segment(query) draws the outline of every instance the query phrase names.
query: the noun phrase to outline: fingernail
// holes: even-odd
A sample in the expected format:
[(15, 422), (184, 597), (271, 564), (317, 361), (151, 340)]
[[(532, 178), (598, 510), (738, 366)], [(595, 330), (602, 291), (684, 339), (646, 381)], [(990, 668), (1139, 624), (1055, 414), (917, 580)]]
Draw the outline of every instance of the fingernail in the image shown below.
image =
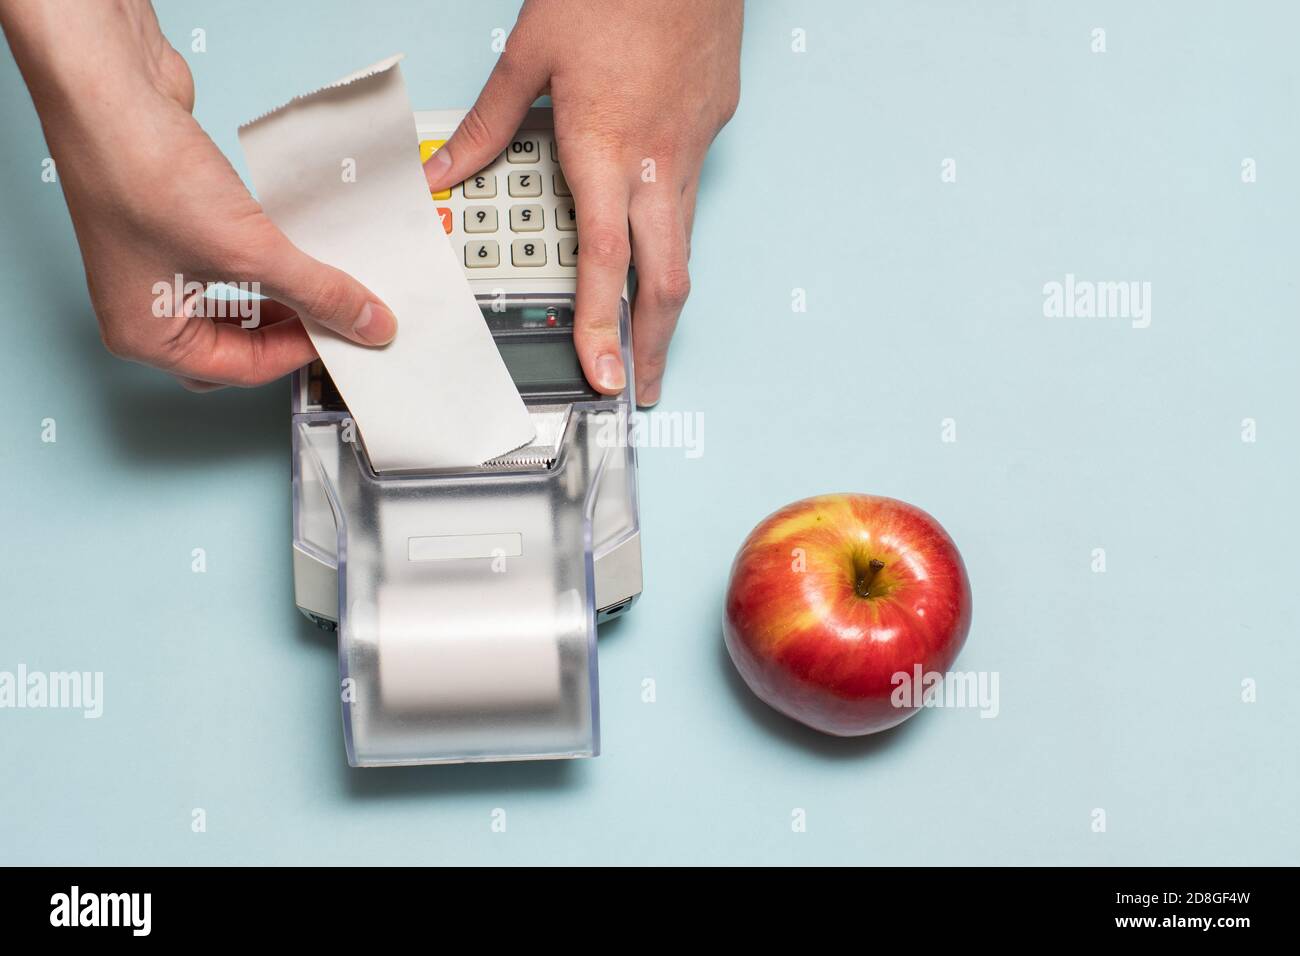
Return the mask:
[(451, 157), (445, 150), (439, 149), (430, 156), (425, 165), (426, 175), (431, 185), (439, 180), (449, 169), (451, 165)]
[(396, 336), (396, 319), (388, 309), (375, 303), (367, 302), (363, 307), (352, 327), (353, 334), (370, 344), (377, 345), (387, 344)]
[(620, 391), (625, 387), (626, 382), (624, 370), (620, 360), (615, 354), (605, 354), (596, 359), (595, 368), (598, 387), (608, 393)]
[(661, 385), (661, 381), (657, 381), (643, 386), (639, 389), (638, 404), (643, 407), (649, 407), (657, 404), (660, 398)]

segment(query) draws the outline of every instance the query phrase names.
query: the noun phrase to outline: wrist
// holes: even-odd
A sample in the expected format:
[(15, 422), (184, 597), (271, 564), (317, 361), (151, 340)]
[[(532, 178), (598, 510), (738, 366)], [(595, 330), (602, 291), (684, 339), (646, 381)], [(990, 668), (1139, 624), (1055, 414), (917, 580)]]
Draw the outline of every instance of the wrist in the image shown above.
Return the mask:
[(89, 3), (66, 0), (0, 0), (0, 23), (43, 123), (74, 121), (85, 112), (116, 112), (127, 107), (148, 83), (142, 59), (150, 30), (164, 45), (149, 0), (93, 0)]

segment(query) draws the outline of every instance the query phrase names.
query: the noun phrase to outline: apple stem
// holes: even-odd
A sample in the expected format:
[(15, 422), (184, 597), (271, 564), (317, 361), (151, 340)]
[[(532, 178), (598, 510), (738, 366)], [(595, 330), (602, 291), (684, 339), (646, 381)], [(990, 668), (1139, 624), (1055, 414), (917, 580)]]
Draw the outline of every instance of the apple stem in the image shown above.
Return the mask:
[(877, 575), (886, 565), (878, 559), (871, 559), (866, 570), (858, 578), (855, 589), (859, 596), (865, 598), (870, 597), (870, 589)]

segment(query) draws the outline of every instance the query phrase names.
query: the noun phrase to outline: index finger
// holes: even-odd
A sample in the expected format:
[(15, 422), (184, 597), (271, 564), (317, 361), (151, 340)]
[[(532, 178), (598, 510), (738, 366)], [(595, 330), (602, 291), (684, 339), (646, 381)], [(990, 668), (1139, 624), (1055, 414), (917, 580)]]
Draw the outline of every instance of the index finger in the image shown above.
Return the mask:
[(595, 388), (604, 394), (619, 394), (627, 385), (627, 373), (621, 358), (618, 330), (619, 306), (626, 284), (631, 251), (628, 228), (629, 189), (626, 177), (613, 165), (597, 166), (593, 163), (585, 163), (567, 177), (574, 196), (579, 246), (575, 322), (575, 345), (586, 376)]
[(269, 322), (252, 328), (216, 321), (203, 314), (201, 296), (187, 301), (181, 314), (167, 320), (168, 324), (160, 328), (161, 343), (142, 359), (183, 379), (219, 385), (251, 387), (272, 381), (310, 362), (317, 355), (305, 328), (289, 309), (277, 302), (263, 300), (260, 305)]

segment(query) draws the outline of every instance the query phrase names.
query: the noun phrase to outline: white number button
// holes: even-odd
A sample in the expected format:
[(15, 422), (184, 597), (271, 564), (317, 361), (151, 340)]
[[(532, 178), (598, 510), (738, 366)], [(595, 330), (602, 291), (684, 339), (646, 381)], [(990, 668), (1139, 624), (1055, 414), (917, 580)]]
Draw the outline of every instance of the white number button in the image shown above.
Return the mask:
[(538, 141), (530, 139), (516, 139), (511, 142), (507, 150), (507, 156), (510, 163), (537, 163), (540, 154)]
[(543, 207), (539, 205), (516, 205), (510, 209), (510, 228), (516, 232), (534, 232), (543, 230), (544, 221)]
[(539, 240), (527, 239), (517, 239), (512, 242), (511, 250), (512, 262), (516, 267), (535, 267), (545, 265), (546, 259), (544, 243)]
[(561, 240), (558, 245), (559, 261), (560, 265), (565, 266), (576, 266), (578, 253), (578, 242), (577, 238), (566, 238)]
[(491, 268), (500, 264), (498, 243), (492, 239), (467, 243), (465, 247), (465, 260), (467, 268)]
[(570, 197), (572, 194), (562, 171), (557, 171), (554, 175), (553, 182), (555, 195), (562, 197)]
[(468, 206), (464, 212), (464, 232), (469, 233), (480, 233), (495, 232), (498, 227), (498, 214), (495, 206)]
[(563, 204), (556, 207), (556, 228), (563, 231), (576, 231), (576, 213), (574, 205), (570, 204)]
[(541, 195), (542, 191), (541, 175), (535, 171), (520, 171), (509, 174), (508, 190), (511, 197), (537, 197)]
[(463, 194), (466, 199), (488, 199), (495, 198), (497, 191), (495, 175), (484, 173), (467, 179), (463, 185)]

